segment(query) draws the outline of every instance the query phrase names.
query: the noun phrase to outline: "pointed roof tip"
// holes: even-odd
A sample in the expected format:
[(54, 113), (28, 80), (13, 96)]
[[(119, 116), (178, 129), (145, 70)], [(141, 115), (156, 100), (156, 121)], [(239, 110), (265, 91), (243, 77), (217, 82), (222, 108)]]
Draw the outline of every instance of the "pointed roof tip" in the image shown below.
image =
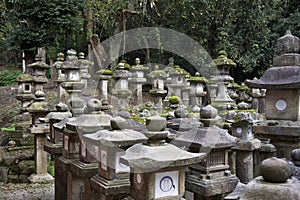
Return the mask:
[(286, 35), (292, 35), (290, 30), (286, 30)]

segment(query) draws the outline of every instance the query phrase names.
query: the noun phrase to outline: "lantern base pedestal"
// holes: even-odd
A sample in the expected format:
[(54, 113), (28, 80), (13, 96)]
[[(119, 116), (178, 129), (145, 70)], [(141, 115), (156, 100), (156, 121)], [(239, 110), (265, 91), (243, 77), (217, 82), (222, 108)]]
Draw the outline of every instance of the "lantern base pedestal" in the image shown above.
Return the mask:
[(187, 175), (185, 184), (186, 186), (186, 190), (187, 190), (194, 193), (194, 200), (203, 199), (201, 200), (218, 199), (219, 195), (222, 200), (224, 195), (228, 194), (234, 190), (239, 181), (237, 177), (233, 175), (228, 174), (227, 176), (213, 177), (210, 178), (212, 179), (200, 178), (199, 176), (191, 175)]
[(98, 175), (95, 175), (95, 176), (91, 178), (91, 186), (93, 195), (94, 195), (92, 199), (117, 200), (121, 200), (130, 195), (130, 180), (128, 179), (122, 179), (108, 180)]
[(33, 174), (28, 178), (31, 183), (54, 183), (54, 179), (50, 174), (46, 173), (42, 174)]

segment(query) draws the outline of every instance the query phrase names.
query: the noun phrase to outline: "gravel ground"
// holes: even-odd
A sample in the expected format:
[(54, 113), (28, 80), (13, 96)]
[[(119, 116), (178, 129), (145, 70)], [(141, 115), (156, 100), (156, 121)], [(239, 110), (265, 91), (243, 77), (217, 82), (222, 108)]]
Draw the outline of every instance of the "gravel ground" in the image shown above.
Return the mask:
[(0, 183), (0, 200), (54, 200), (54, 185), (52, 184), (6, 184)]

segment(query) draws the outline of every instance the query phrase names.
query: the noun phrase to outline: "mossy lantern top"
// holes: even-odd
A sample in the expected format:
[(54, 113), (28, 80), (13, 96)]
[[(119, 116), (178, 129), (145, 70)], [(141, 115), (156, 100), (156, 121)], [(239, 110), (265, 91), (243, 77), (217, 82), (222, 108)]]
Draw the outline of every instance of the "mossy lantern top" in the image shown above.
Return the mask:
[(227, 55), (226, 51), (222, 50), (220, 52), (219, 50), (218, 57), (216, 59), (212, 60), (212, 64), (216, 66), (218, 69), (220, 74), (223, 75), (229, 75), (229, 72), (230, 68), (235, 67), (236, 67), (236, 63), (232, 60), (227, 57)]
[(28, 65), (27, 66), (27, 67), (32, 69), (32, 75), (34, 79), (35, 82), (45, 83), (47, 82), (46, 75), (46, 70), (50, 68), (50, 66), (43, 62), (42, 59), (41, 54), (40, 56), (39, 54), (35, 56), (35, 62)]

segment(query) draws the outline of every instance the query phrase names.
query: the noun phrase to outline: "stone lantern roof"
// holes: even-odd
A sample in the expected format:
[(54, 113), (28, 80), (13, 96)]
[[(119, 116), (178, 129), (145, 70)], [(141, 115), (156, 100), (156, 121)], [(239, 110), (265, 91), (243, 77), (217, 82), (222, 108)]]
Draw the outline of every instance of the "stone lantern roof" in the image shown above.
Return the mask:
[(188, 80), (192, 83), (192, 82), (197, 83), (207, 83), (207, 79), (203, 78), (205, 77), (200, 76), (199, 72), (196, 72), (195, 76), (190, 76)]
[(175, 75), (181, 75), (185, 77), (189, 77), (190, 75), (189, 73), (178, 65), (175, 65), (173, 69), (169, 70), (169, 74), (170, 76)]
[(33, 82), (34, 81), (33, 77), (29, 74), (20, 74), (16, 79), (16, 80), (18, 83)]
[(134, 170), (141, 172), (147, 172), (164, 168), (175, 167), (180, 167), (185, 166), (199, 162), (205, 157), (205, 153), (191, 153), (183, 150), (171, 144), (165, 143), (164, 140), (167, 137), (168, 133), (165, 129), (166, 125), (166, 119), (158, 116), (154, 116), (147, 119), (147, 130), (144, 134), (149, 138), (148, 142), (145, 144), (136, 144), (128, 149), (126, 150), (126, 154), (121, 157), (121, 161), (127, 164)]
[(237, 138), (230, 135), (227, 130), (222, 129), (214, 125), (218, 119), (218, 115), (217, 109), (216, 109), (210, 105), (207, 106), (201, 109), (200, 114), (200, 120), (204, 125), (205, 126), (191, 131), (186, 134), (182, 134), (177, 137), (173, 142), (180, 145), (182, 144), (184, 145), (188, 144), (192, 147), (200, 148), (203, 147), (214, 148), (212, 149), (221, 148), (226, 148), (234, 146), (237, 141)]
[(165, 71), (161, 70), (160, 70), (158, 66), (155, 66), (155, 69), (147, 75), (150, 76), (148, 77), (155, 79), (155, 78), (159, 78), (163, 79), (167, 78), (167, 73)]
[(212, 64), (216, 65), (219, 68), (226, 66), (230, 68), (236, 66), (236, 63), (232, 60), (227, 57), (227, 55), (226, 51), (222, 50), (220, 52), (219, 50), (218, 57), (216, 59), (212, 60)]
[(50, 68), (50, 66), (42, 61), (42, 58), (38, 53), (35, 57), (35, 62), (27, 65), (27, 67), (32, 68), (42, 68), (46, 69)]
[(50, 118), (51, 119), (55, 120), (60, 121), (66, 118), (71, 118), (73, 113), (69, 112), (68, 107), (67, 105), (61, 102), (59, 103), (54, 107), (56, 107), (56, 111), (51, 112), (47, 114), (44, 118), (40, 118), (40, 120), (43, 120), (45, 122), (49, 122)]
[(280, 55), (273, 58), (273, 67), (269, 68), (262, 76), (259, 80), (246, 80), (246, 84), (250, 87), (253, 88), (276, 89), (296, 89), (300, 87), (300, 55), (297, 53), (299, 49), (299, 38), (295, 37), (296, 36), (291, 35), (290, 31), (287, 31), (286, 35), (278, 39), (277, 44), (277, 53)]
[(190, 144), (190, 146), (199, 148), (200, 147), (206, 147), (214, 149), (223, 148), (227, 148), (231, 147), (235, 145), (237, 141), (237, 138), (230, 135), (227, 131), (216, 126), (211, 126), (213, 127), (202, 127), (197, 130), (190, 131), (188, 135), (186, 134), (182, 134), (177, 137), (174, 142), (174, 143), (179, 144), (183, 143), (186, 144)]
[(83, 138), (87, 143), (92, 144), (97, 146), (101, 145), (113, 147), (127, 147), (137, 143), (145, 142), (147, 141), (147, 137), (146, 137), (141, 133), (133, 130), (127, 129), (128, 125), (127, 120), (119, 116), (114, 118), (110, 120), (113, 130), (109, 131), (110, 130), (102, 130), (95, 132), (97, 133), (90, 134), (83, 136)]
[(97, 75), (102, 76), (103, 75), (108, 76), (112, 76), (113, 75), (113, 71), (109, 69), (102, 69), (97, 71)]
[(77, 117), (72, 121), (66, 123), (66, 125), (68, 129), (76, 131), (76, 130), (80, 132), (77, 133), (81, 133), (82, 130), (85, 133), (90, 133), (103, 129), (109, 129), (111, 128), (110, 124), (111, 116), (103, 113), (99, 114), (84, 114)]
[(299, 77), (300, 71), (300, 67), (296, 66), (286, 66), (284, 67), (274, 67), (267, 70), (260, 79), (256, 80), (246, 80), (246, 83), (249, 87), (254, 88), (275, 89), (279, 88), (282, 89), (293, 89), (300, 88), (300, 75)]
[(81, 61), (79, 61), (77, 56), (76, 55), (76, 51), (72, 49), (71, 49), (67, 51), (67, 56), (66, 61), (63, 62), (61, 68), (64, 69), (79, 69), (80, 67)]
[(53, 68), (54, 67), (57, 69), (61, 69), (62, 67), (62, 65), (64, 61), (64, 54), (62, 53), (58, 53), (57, 56), (57, 61), (53, 64)]

